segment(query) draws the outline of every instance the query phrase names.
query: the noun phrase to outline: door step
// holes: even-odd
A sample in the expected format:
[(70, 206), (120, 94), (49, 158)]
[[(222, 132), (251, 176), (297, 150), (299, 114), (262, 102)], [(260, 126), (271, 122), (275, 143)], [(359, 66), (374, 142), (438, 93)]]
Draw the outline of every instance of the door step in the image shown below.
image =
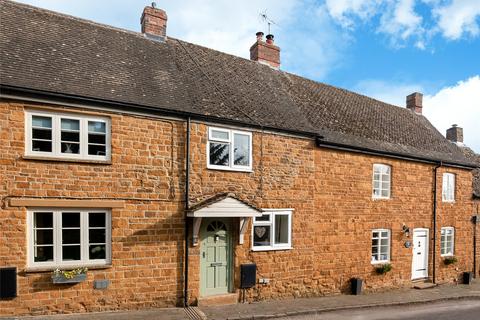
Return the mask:
[(220, 295), (210, 296), (199, 298), (198, 299), (198, 305), (199, 307), (212, 306), (218, 306), (225, 305), (234, 304), (238, 303), (238, 294), (236, 293), (232, 293), (230, 294), (226, 294)]
[(421, 290), (433, 288), (437, 286), (437, 285), (429, 281), (426, 281), (422, 282), (418, 282), (414, 284), (414, 288), (417, 289)]

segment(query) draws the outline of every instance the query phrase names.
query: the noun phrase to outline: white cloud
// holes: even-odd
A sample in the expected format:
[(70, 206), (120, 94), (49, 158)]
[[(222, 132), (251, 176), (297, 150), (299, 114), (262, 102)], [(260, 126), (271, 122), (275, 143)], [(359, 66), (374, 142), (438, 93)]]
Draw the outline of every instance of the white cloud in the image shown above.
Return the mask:
[(390, 36), (394, 44), (397, 42), (397, 38), (402, 40), (406, 40), (415, 34), (420, 36), (423, 32), (422, 23), (422, 17), (417, 14), (414, 8), (415, 4), (415, 0), (400, 0), (395, 3), (391, 3), (382, 15), (380, 21), (380, 25), (378, 29), (378, 32), (384, 33)]
[(476, 75), (466, 80), (459, 82), (452, 86), (443, 88), (434, 94), (424, 96), (424, 114), (435, 126), (441, 133), (445, 134), (446, 130), (453, 124), (457, 124), (464, 129), (464, 135), (465, 143), (476, 151), (480, 153), (480, 76)]
[(434, 8), (433, 12), (438, 20), (438, 25), (444, 37), (453, 40), (459, 39), (465, 34), (472, 36), (476, 36), (479, 35), (479, 28), (477, 20), (480, 16), (480, 0), (453, 0), (451, 3), (445, 6)]
[(326, 0), (325, 4), (328, 11), (331, 16), (344, 27), (351, 28), (354, 24), (354, 18), (357, 17), (363, 20), (370, 18), (375, 12), (378, 6), (381, 2), (381, 0)]
[[(452, 124), (456, 124), (465, 129), (464, 132), (465, 143), (480, 154), (480, 75), (476, 75), (451, 86), (442, 88), (434, 93), (424, 95), (423, 102), (423, 113), (429, 120), (441, 133), (445, 135), (446, 131)], [(366, 80), (361, 82), (355, 87), (355, 91), (398, 106), (405, 106), (405, 102), (406, 96), (414, 92), (425, 92), (423, 86), (419, 84), (412, 84), (389, 82), (378, 80)]]

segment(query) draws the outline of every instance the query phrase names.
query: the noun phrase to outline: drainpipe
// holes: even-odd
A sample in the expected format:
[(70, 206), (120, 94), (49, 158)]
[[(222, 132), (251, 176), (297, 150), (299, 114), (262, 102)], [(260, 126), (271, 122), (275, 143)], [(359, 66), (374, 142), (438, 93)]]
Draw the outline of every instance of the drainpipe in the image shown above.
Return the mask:
[(437, 181), (438, 169), (443, 166), (441, 161), (434, 169), (434, 173), (433, 194), (433, 269), (432, 276), (433, 278), (432, 281), (434, 285), (436, 282), (436, 248), (437, 234), (436, 230), (437, 210)]
[(473, 277), (476, 278), (477, 276), (477, 267), (476, 269), (477, 263), (476, 259), (477, 253), (477, 225), (479, 222), (479, 206), (477, 203), (476, 210), (476, 215), (473, 216), (472, 219), (474, 231), (473, 238)]
[(189, 260), (189, 246), (188, 239), (189, 231), (188, 216), (187, 216), (189, 208), (189, 186), (190, 164), (190, 135), (191, 119), (189, 116), (187, 119), (186, 144), (186, 159), (185, 188), (185, 231), (184, 229), (185, 237), (185, 250), (184, 273), (184, 307), (188, 307), (188, 282)]

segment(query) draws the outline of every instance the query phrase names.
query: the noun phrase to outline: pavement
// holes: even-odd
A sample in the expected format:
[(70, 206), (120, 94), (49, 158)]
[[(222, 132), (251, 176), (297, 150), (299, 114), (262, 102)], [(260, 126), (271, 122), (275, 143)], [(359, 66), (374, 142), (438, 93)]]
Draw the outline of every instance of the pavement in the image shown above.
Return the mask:
[(0, 319), (49, 320), (141, 320), (151, 320), (155, 319), (170, 320), (199, 320), (203, 319), (216, 320), (226, 320), (267, 319), (287, 317), (296, 317), (306, 315), (314, 315), (326, 312), (379, 307), (430, 304), (448, 301), (480, 301), (480, 279), (476, 279), (472, 285), (462, 285), (446, 284), (423, 290), (413, 289), (404, 289), (358, 295), (339, 295), (323, 297), (274, 300), (269, 301), (221, 306), (215, 306), (183, 309), (179, 308), (137, 310), (121, 312), (111, 312), (65, 315), (0, 318)]

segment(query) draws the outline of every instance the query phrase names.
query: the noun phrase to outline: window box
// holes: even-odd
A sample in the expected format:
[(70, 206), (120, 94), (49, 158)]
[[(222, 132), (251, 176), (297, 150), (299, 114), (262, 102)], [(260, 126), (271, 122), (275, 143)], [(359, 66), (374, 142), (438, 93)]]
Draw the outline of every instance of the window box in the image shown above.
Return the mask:
[(458, 260), (457, 259), (455, 256), (451, 256), (449, 257), (445, 257), (443, 261), (445, 265), (449, 265), (457, 263)]
[(212, 169), (249, 172), (252, 171), (252, 132), (247, 132), (210, 127), (208, 131), (207, 156), (207, 168)]
[(43, 111), (25, 111), (25, 158), (32, 157), (47, 159), (57, 160), (102, 161), (109, 161), (111, 158), (111, 136), (110, 119), (106, 117), (100, 117), (66, 113), (58, 113)]
[(252, 234), (252, 251), (285, 250), (292, 248), (291, 241), (292, 236), (291, 232), (292, 228), (292, 209), (264, 209), (264, 214), (260, 217), (255, 217), (253, 221)]
[(55, 270), (52, 275), (52, 283), (57, 284), (62, 284), (77, 283), (85, 281), (87, 277), (86, 271), (87, 273), (88, 269), (86, 268), (80, 268), (69, 271), (62, 271), (58, 269)]
[(376, 273), (379, 274), (385, 274), (391, 271), (392, 269), (392, 267), (390, 263), (386, 263), (386, 264), (377, 265), (375, 268)]

